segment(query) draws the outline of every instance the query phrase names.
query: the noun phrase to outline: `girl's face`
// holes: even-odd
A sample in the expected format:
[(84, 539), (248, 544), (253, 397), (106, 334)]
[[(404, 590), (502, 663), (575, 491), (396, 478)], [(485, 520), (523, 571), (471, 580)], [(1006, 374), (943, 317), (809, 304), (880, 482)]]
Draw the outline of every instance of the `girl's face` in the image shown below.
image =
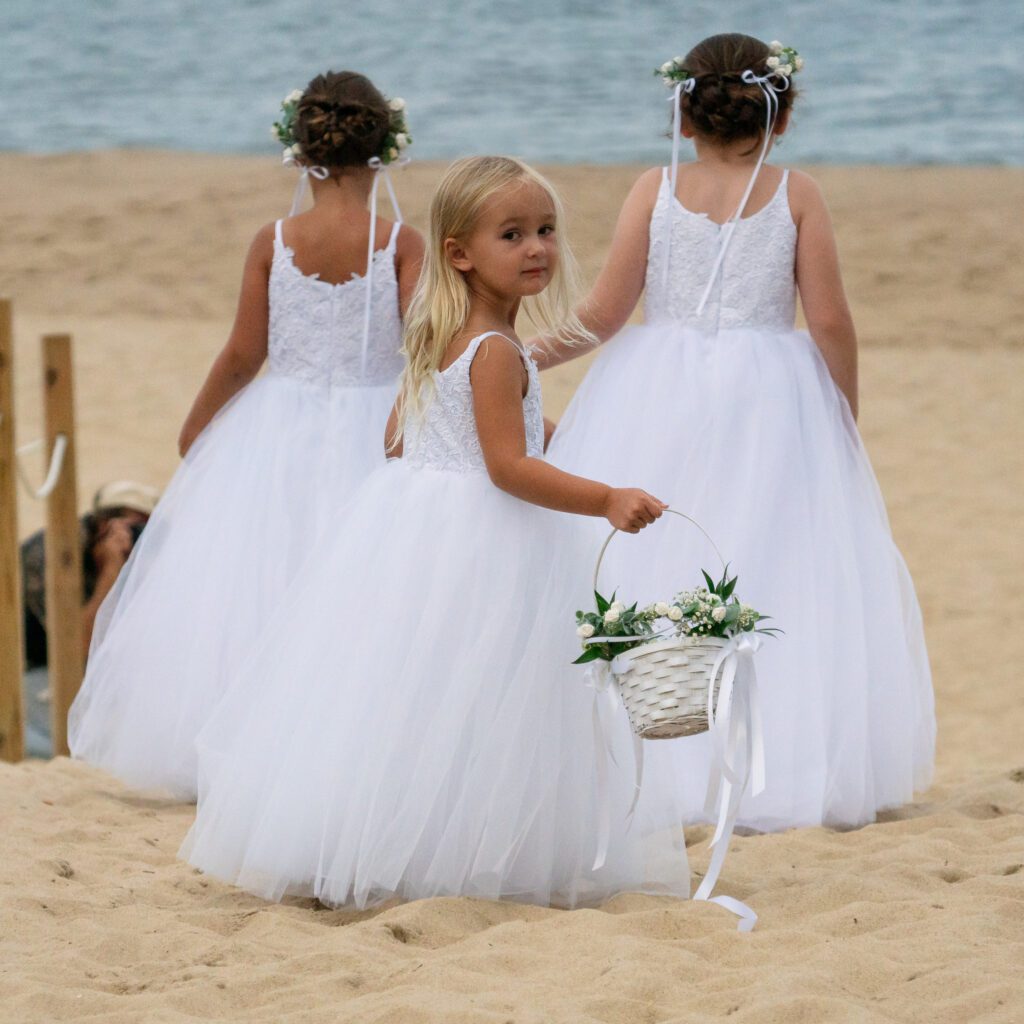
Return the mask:
[(445, 248), (452, 265), (466, 275), (472, 289), (484, 289), (498, 296), (515, 299), (538, 294), (549, 284), (556, 268), (559, 254), (556, 236), (555, 208), (547, 191), (535, 182), (525, 180), (508, 184), (487, 200), (473, 229), (465, 240), (446, 239)]

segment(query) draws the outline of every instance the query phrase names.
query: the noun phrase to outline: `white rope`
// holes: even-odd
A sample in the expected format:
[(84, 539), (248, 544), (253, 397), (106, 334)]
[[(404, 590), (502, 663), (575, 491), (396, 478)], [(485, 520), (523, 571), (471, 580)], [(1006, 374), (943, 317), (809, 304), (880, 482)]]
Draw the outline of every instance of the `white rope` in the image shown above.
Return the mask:
[(62, 433), (56, 436), (46, 476), (40, 487), (36, 488), (29, 478), (21, 462), (21, 456), (42, 449), (45, 443), (42, 438), (19, 447), (16, 451), (16, 466), (18, 475), (28, 494), (37, 501), (47, 498), (53, 491), (60, 477), (68, 444), (67, 436)]

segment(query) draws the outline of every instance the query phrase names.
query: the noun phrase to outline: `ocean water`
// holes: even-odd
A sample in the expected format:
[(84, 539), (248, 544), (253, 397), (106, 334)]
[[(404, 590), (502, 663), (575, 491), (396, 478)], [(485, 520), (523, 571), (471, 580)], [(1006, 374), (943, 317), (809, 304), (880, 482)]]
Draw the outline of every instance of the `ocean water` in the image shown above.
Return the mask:
[(794, 122), (780, 157), (787, 162), (1024, 164), (1024, 4), (1017, 0), (832, 0), (825, 2), (627, 2), (623, 0), (520, 0), (516, 3), (383, 1), (312, 3), (307, 0), (5, 0), (0, 7), (0, 150), (43, 152), (122, 147), (275, 154), (268, 132), (281, 97), (322, 70), (351, 68), (366, 73), (386, 94), (407, 99), (414, 157), (432, 159), (498, 151), (546, 162), (659, 162), (667, 158), (668, 92), (652, 68), (716, 31), (741, 31), (796, 47), (806, 59)]

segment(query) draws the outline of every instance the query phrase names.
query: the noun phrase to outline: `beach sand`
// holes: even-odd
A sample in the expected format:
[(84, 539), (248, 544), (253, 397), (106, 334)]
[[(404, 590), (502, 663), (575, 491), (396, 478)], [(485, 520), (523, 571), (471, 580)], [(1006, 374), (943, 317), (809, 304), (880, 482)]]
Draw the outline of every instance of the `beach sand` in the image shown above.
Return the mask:
[[(0, 767), (0, 1022), (343, 1022), (547, 1024), (551, 1022), (919, 1022), (929, 1024), (1024, 1022), (1024, 703), (1021, 699), (1024, 493), (1024, 279), (1024, 170), (866, 167), (815, 170), (830, 200), (862, 348), (861, 428), (922, 602), (935, 679), (939, 732), (935, 785), (914, 803), (856, 831), (803, 830), (735, 839), (720, 885), (762, 915), (754, 934), (737, 935), (732, 917), (716, 906), (626, 895), (595, 911), (567, 911), (464, 899), (431, 900), (364, 913), (324, 910), (302, 901), (272, 906), (203, 877), (174, 858), (193, 809), (130, 793), (95, 769), (63, 759)], [(285, 211), (294, 179), (268, 159), (123, 152), (39, 158), (0, 155), (0, 293), (15, 299), (18, 442), (40, 435), (39, 334), (65, 330), (74, 334), (81, 505), (102, 481), (127, 476), (162, 486), (175, 468), (179, 423), (230, 325), (244, 251), (255, 228)], [(568, 198), (572, 234), (588, 278), (597, 270), (635, 168), (556, 167), (549, 172)], [(439, 164), (400, 171), (397, 183), (408, 221), (421, 227)], [(547, 411), (557, 417), (583, 372), (585, 360), (545, 377)], [(42, 508), (23, 496), (18, 514), (22, 536), (42, 523)], [(707, 864), (707, 828), (688, 832), (695, 872)]]

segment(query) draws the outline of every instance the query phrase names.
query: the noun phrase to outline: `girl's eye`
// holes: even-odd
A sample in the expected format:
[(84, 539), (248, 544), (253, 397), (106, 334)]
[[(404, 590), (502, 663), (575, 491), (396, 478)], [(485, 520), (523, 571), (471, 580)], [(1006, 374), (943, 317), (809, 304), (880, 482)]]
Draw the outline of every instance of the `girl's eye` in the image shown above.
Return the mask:
[(543, 226), (540, 230), (540, 235), (547, 235), (555, 233), (555, 225), (549, 224)]
[(519, 236), (519, 232), (515, 230), (511, 230), (506, 232), (501, 236), (505, 240), (516, 240)]

